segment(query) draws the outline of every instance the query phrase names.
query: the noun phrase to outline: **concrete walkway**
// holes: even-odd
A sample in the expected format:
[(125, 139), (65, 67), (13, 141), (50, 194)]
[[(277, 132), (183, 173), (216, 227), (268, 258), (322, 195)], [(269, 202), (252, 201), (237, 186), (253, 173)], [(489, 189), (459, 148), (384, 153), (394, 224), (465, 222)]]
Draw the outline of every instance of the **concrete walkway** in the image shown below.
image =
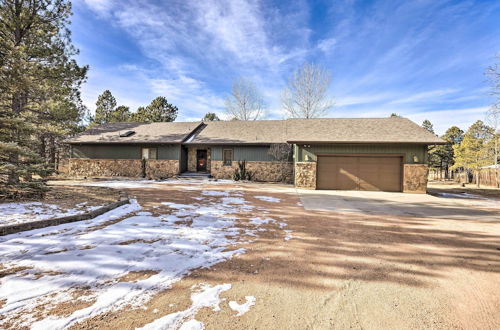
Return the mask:
[(464, 220), (487, 221), (500, 221), (500, 201), (496, 200), (475, 199), (469, 198), (452, 198), (438, 197), (426, 194), (415, 194), (361, 191), (318, 191), (302, 190), (296, 189), (305, 210), (317, 210), (343, 212), (358, 212), (370, 214), (383, 214), (399, 216), (408, 216), (455, 219)]

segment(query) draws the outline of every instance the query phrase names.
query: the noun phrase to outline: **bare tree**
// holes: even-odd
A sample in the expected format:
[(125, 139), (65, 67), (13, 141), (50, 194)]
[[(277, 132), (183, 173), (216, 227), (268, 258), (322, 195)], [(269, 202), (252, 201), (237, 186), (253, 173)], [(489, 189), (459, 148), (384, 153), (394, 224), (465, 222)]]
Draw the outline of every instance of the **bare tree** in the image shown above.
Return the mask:
[(296, 118), (315, 118), (323, 116), (327, 114), (334, 104), (333, 100), (326, 94), (331, 82), (331, 75), (329, 71), (314, 64), (306, 63), (297, 71), (292, 76), (282, 94), (282, 105), (289, 117)]
[[(498, 160), (499, 154), (500, 122), (500, 63), (495, 63), (495, 64), (487, 68), (486, 74), (490, 83), (491, 89), (491, 93), (495, 98), (494, 102), (490, 109), (486, 112), (486, 120), (487, 124), (493, 128), (492, 141), (493, 139), (493, 153), (495, 169), (495, 178), (497, 186), (499, 185), (498, 174)], [(495, 55), (498, 62), (500, 59), (500, 53)]]
[(490, 83), (491, 89), (491, 94), (496, 98), (494, 102), (493, 108), (500, 108), (500, 53), (498, 53), (495, 57), (498, 62), (487, 68), (485, 73)]
[(499, 185), (498, 174), (499, 169), (498, 168), (499, 149), (500, 129), (500, 109), (497, 105), (493, 105), (486, 113), (486, 121), (488, 125), (492, 127), (492, 134), (491, 138), (492, 142), (493, 156), (495, 168), (494, 168), (496, 184)]
[(226, 98), (225, 102), (226, 112), (235, 119), (240, 120), (256, 120), (262, 117), (266, 108), (266, 104), (260, 92), (252, 82), (244, 78), (241, 78), (233, 82), (231, 94)]
[(282, 168), (281, 175), (281, 181), (284, 182), (287, 180), (286, 165), (290, 162), (292, 153), (292, 145), (287, 143), (276, 143), (271, 145), (267, 153), (274, 157), (277, 161), (281, 163)]

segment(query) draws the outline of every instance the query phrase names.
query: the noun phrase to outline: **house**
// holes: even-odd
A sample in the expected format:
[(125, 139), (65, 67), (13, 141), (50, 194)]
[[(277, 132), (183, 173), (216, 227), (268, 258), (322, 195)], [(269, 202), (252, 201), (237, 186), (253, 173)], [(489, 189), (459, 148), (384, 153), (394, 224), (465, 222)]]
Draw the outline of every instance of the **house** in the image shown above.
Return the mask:
[[(239, 161), (245, 160), (256, 181), (293, 181), (296, 187), (314, 189), (369, 190), (415, 192), (426, 193), (427, 179), (428, 145), (445, 144), (441, 139), (409, 120), (401, 117), (384, 118), (336, 118), (247, 121), (182, 122), (160, 123), (116, 123), (100, 125), (68, 140), (71, 147), (71, 158), (69, 164), (70, 175), (78, 177), (107, 177), (112, 176), (162, 178), (170, 177), (186, 172), (200, 172), (207, 173), (218, 179), (231, 179)], [(273, 145), (289, 145), (292, 151), (290, 159), (278, 160), (269, 151)]]

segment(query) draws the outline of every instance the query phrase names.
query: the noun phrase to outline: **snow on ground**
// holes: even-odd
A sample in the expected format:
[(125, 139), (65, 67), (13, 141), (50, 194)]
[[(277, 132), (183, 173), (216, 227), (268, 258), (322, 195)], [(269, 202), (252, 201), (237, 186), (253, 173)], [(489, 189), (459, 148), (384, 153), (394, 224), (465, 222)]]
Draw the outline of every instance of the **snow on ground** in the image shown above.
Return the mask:
[[(447, 198), (465, 198), (472, 199), (489, 200), (489, 199), (489, 198), (474, 194), (464, 193), (448, 193), (444, 192), (442, 193), (438, 193), (439, 196)], [(490, 200), (494, 200), (492, 199), (490, 199)]]
[[(204, 179), (169, 179), (165, 180), (113, 180), (101, 181), (79, 182), (74, 185), (107, 187), (117, 189), (124, 188), (150, 188), (154, 189), (158, 185), (199, 185), (203, 185), (208, 184), (212, 185), (225, 184), (235, 184), (235, 182), (231, 180), (214, 180)], [(185, 188), (188, 190), (190, 189), (187, 187)]]
[(294, 231), (290, 230), (284, 230), (284, 231), (286, 234), (284, 238), (285, 241), (287, 241), (293, 238), (293, 235), (291, 233)]
[(212, 308), (212, 310), (216, 312), (220, 311), (220, 306), (221, 298), (219, 297), (221, 293), (230, 289), (232, 284), (222, 284), (211, 287), (210, 285), (202, 285), (199, 291), (192, 294), (191, 299), (193, 304), (189, 308), (183, 311), (172, 313), (155, 320), (141, 328), (137, 328), (136, 330), (149, 330), (172, 329), (203, 329), (204, 327), (203, 323), (194, 319), (194, 317), (199, 310), (205, 307)]
[(279, 198), (277, 198), (270, 196), (255, 196), (255, 198), (256, 198), (263, 201), (277, 203), (281, 201)]
[(491, 198), (475, 194), (465, 193), (453, 193), (441, 192), (436, 194), (440, 197), (447, 198), (454, 198), (463, 200), (467, 200), (468, 203), (475, 206), (489, 208), (500, 209), (500, 204), (499, 200), (495, 198)]
[(252, 296), (247, 296), (245, 297), (246, 301), (244, 304), (239, 304), (235, 301), (230, 301), (229, 303), (229, 307), (238, 313), (234, 316), (240, 316), (248, 312), (251, 306), (255, 305), (256, 298)]
[(56, 218), (79, 214), (91, 211), (99, 208), (103, 206), (88, 206), (86, 202), (77, 204), (74, 208), (66, 209), (58, 205), (39, 202), (23, 202), (18, 203), (4, 203), (0, 204), (0, 226), (17, 224), (41, 220)]
[[(244, 252), (244, 249), (230, 248), (236, 244), (246, 242), (255, 231), (238, 225), (240, 219), (235, 214), (261, 211), (234, 191), (234, 195), (221, 194), (209, 202), (186, 204), (163, 202), (169, 209), (169, 213), (155, 216), (145, 210), (134, 200), (127, 204), (91, 220), (56, 226), (0, 237), (0, 264), (7, 270), (18, 269), (0, 279), (0, 302), (5, 301), (0, 309), (0, 328), (7, 323), (19, 327), (25, 326), (35, 329), (62, 329), (99, 314), (125, 307), (141, 307), (156, 293), (166, 289), (194, 269), (210, 266)], [(87, 301), (90, 305), (64, 317), (45, 314), (62, 303), (76, 300)], [(133, 281), (120, 281), (126, 274), (149, 271), (150, 277)], [(74, 296), (83, 287), (87, 287), (82, 297)], [(194, 303), (198, 296), (194, 295), (193, 303), (195, 309), (202, 305)], [(200, 325), (193, 321), (184, 327)], [(277, 221), (269, 218), (273, 222), (281, 226)], [(260, 223), (252, 222), (257, 228)], [(172, 318), (178, 320), (181, 314)], [(115, 223), (106, 223), (112, 219)], [(183, 313), (182, 320), (187, 319)]]

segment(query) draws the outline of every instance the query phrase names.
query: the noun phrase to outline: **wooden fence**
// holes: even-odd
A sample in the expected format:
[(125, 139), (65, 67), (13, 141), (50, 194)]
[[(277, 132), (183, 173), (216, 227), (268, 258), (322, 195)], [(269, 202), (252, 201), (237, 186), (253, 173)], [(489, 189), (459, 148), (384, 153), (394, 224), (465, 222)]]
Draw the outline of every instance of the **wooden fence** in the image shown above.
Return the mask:
[[(449, 171), (448, 178), (445, 176), (445, 172), (435, 168), (430, 168), (429, 171), (428, 179), (431, 180), (441, 181), (446, 180), (452, 180), (458, 183), (473, 183), (477, 184), (477, 178), (478, 174), (473, 171), (457, 170)], [(492, 169), (481, 169), (479, 172), (479, 181), (481, 186), (493, 187), (500, 188), (500, 169)]]
[(500, 188), (500, 169), (495, 169), (491, 168), (493, 169), (482, 169), (479, 174), (479, 180), (481, 185)]

